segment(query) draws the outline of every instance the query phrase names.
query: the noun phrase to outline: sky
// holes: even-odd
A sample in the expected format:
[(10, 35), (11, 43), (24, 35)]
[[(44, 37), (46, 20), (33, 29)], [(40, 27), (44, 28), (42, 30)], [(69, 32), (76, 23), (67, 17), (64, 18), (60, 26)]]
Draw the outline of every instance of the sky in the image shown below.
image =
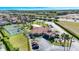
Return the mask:
[(0, 7), (0, 10), (79, 10), (79, 7)]
[(79, 9), (79, 0), (0, 0), (0, 10), (64, 10), (75, 9)]
[(14, 6), (25, 7), (29, 7), (27, 6), (32, 7), (43, 7), (41, 6), (46, 7), (51, 7), (49, 6), (54, 7), (54, 6), (56, 7), (60, 6), (58, 7), (78, 7), (79, 5), (79, 0), (0, 0), (0, 6), (5, 6), (3, 7), (7, 6), (11, 6), (9, 7)]

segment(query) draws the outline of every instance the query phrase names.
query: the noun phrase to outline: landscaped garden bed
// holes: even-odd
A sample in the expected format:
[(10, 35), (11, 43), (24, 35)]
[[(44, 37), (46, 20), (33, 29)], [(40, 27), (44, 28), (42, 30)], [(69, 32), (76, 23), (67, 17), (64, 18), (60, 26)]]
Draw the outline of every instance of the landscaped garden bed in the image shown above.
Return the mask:
[(54, 41), (53, 44), (58, 46), (62, 46), (65, 47), (63, 46), (68, 47), (70, 46), (70, 42), (68, 41), (65, 42), (65, 45), (63, 40), (63, 42), (57, 41), (58, 42)]

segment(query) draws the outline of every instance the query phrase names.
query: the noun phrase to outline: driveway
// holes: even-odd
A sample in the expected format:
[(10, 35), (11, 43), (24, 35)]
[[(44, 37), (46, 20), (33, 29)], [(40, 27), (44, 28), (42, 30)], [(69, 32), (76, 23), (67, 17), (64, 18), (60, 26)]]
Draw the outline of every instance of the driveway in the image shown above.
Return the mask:
[(40, 48), (35, 51), (63, 51), (64, 49), (64, 47), (60, 46), (55, 46), (45, 39), (41, 37), (37, 38), (34, 40), (38, 40), (39, 47)]

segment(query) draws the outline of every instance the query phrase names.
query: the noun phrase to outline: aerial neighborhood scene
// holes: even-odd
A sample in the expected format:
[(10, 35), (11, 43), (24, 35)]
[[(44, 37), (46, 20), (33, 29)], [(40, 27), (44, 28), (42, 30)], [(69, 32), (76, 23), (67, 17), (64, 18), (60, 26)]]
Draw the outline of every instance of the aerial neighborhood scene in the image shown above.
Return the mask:
[(0, 51), (79, 51), (79, 10), (0, 10)]

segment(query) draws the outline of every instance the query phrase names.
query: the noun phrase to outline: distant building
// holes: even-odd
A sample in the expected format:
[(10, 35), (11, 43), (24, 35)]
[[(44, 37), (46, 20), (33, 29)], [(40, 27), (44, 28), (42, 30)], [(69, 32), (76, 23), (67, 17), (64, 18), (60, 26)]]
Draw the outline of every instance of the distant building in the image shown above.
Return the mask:
[(18, 19), (17, 17), (10, 17), (11, 24), (12, 23), (17, 23)]
[(65, 15), (57, 16), (58, 17), (60, 21), (68, 21), (66, 20), (71, 21), (79, 21), (79, 14), (69, 14)]
[(0, 23), (1, 27), (3, 25), (9, 24), (8, 19), (7, 18), (3, 18), (1, 15), (0, 19)]
[(22, 23), (25, 23), (31, 20), (30, 19), (28, 16), (21, 16), (20, 19)]
[(0, 25), (4, 25), (9, 24), (9, 22), (4, 20), (0, 20)]

